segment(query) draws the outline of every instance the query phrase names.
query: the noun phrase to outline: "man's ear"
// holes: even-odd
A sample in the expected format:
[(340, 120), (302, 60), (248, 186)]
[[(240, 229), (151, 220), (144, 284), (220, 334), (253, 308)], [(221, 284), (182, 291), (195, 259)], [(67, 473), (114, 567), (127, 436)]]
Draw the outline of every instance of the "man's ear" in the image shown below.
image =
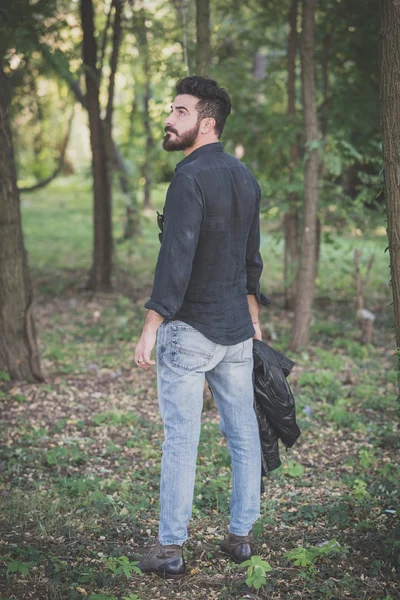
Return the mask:
[(216, 124), (216, 123), (215, 119), (211, 118), (205, 118), (204, 120), (203, 118), (202, 128), (201, 126), (202, 133), (208, 133), (214, 129)]

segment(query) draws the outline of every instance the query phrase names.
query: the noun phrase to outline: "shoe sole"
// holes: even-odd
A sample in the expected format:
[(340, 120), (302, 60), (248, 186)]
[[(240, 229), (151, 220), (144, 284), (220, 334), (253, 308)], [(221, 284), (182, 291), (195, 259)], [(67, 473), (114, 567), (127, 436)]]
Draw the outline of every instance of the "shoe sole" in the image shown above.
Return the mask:
[(172, 574), (164, 571), (150, 571), (143, 570), (142, 573), (145, 574), (154, 574), (163, 579), (172, 579), (176, 580), (181, 579), (185, 577), (187, 573)]

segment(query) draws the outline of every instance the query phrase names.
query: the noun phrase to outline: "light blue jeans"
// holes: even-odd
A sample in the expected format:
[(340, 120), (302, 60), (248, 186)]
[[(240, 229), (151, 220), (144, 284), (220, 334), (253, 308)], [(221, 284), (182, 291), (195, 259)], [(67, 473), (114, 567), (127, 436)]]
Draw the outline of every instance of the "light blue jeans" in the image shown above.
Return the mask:
[(258, 425), (253, 404), (254, 397), (252, 377), (253, 361), (251, 339), (232, 346), (225, 346), (213, 343), (194, 328), (181, 321), (162, 323), (159, 329), (157, 341), (157, 367), (159, 404), (164, 426), (164, 439), (161, 469), (159, 542), (164, 545), (173, 544), (182, 545), (188, 537), (187, 527), (191, 517), (195, 479), (197, 452), (200, 434), (205, 378), (213, 393), (220, 415), (220, 429), (227, 441), (232, 463), (232, 491), (230, 503), (230, 532), (240, 536), (246, 536), (259, 516), (260, 502), (261, 458)]

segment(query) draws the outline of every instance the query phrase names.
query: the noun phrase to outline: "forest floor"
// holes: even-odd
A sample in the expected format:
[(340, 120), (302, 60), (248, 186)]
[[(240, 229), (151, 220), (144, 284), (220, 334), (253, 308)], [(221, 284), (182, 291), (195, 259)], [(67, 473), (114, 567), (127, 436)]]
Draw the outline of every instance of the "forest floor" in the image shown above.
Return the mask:
[[(373, 345), (360, 345), (350, 288), (344, 289), (343, 297), (326, 296), (322, 280), (315, 308), (311, 342), (306, 351), (289, 355), (297, 364), (288, 380), (296, 396), (297, 415), (302, 434), (292, 451), (281, 450), (282, 466), (265, 481), (261, 517), (254, 530), (256, 554), (269, 564), (264, 585), (258, 590), (246, 583), (247, 569), (233, 564), (219, 552), (218, 542), (226, 535), (229, 511), (230, 469), (229, 453), (218, 431), (218, 413), (206, 393), (190, 539), (184, 546), (189, 575), (181, 581), (166, 581), (137, 573), (131, 556), (151, 544), (157, 533), (159, 475), (163, 428), (158, 414), (155, 369), (142, 372), (134, 367), (133, 356), (143, 317), (143, 304), (151, 288), (151, 265), (158, 246), (154, 243), (132, 250), (132, 262), (117, 265), (115, 293), (96, 297), (81, 288), (86, 273), (79, 262), (80, 243), (68, 270), (57, 265), (56, 257), (45, 267), (53, 244), (38, 244), (44, 227), (35, 211), (40, 211), (40, 204), (24, 212), (37, 302), (35, 313), (45, 382), (36, 385), (12, 383), (0, 372), (1, 437), (0, 456), (0, 600), (172, 600), (314, 599), (393, 600), (400, 597), (399, 579), (400, 555), (399, 464), (400, 447), (391, 319), (379, 283), (379, 267), (369, 298), (369, 308), (377, 315)], [(287, 352), (292, 316), (282, 310), (278, 287), (272, 290), (272, 306), (261, 314), (265, 338), (279, 350)], [(328, 276), (331, 285), (347, 279), (335, 271)], [(49, 226), (49, 239), (55, 226)]]

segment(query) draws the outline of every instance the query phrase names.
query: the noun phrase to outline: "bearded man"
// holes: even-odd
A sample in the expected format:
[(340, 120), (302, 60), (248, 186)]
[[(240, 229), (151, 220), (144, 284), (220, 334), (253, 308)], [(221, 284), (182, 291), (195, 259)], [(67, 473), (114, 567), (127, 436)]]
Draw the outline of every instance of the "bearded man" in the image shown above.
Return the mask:
[(226, 437), (232, 464), (232, 486), (229, 534), (220, 544), (222, 551), (239, 564), (252, 556), (251, 529), (259, 515), (261, 467), (259, 432), (253, 404), (253, 371), (252, 338), (262, 339), (258, 317), (259, 303), (268, 303), (260, 292), (260, 277), (263, 266), (259, 251), (260, 239), (259, 223), (260, 187), (248, 168), (233, 156), (225, 153), (220, 138), (232, 105), (227, 92), (210, 79), (195, 76), (183, 78), (176, 86), (176, 95), (165, 123), (164, 150), (184, 152), (185, 158), (177, 164), (174, 176), (168, 190), (164, 209), (162, 239), (151, 298), (145, 305), (148, 310), (141, 336), (136, 348), (135, 363), (145, 370), (156, 363), (150, 356), (157, 341), (157, 376), (159, 405), (164, 427), (164, 439), (161, 469), (159, 534), (156, 544), (138, 565), (143, 572), (153, 572), (167, 578), (181, 578), (187, 571), (181, 548), (188, 537), (187, 527), (191, 516), (205, 379), (209, 385), (219, 411), (221, 433)]

